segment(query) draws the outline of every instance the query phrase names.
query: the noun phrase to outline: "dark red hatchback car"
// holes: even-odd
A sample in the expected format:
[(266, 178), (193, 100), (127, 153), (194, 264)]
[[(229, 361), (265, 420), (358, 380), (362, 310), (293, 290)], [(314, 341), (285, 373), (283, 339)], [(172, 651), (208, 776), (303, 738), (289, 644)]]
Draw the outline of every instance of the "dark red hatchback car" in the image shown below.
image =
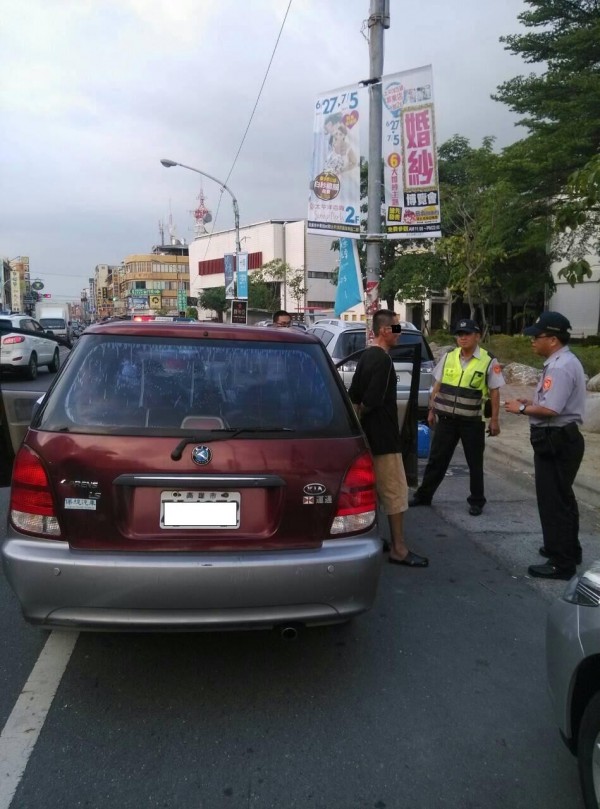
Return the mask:
[(122, 322), (87, 328), (36, 413), (14, 463), (7, 538), (1, 551), (5, 573), (20, 601), (26, 620), (42, 625), (94, 629), (202, 629), (342, 622), (370, 608), (374, 599), (381, 565), (381, 542), (377, 528), (373, 465), (365, 440), (338, 375), (319, 340), (300, 331), (195, 323)]

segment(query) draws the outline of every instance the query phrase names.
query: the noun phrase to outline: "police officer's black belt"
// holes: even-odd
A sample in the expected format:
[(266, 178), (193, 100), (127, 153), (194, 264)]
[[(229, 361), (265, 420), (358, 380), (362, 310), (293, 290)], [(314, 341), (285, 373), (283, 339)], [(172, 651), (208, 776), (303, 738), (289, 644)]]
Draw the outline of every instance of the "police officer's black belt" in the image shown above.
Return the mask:
[(481, 422), (481, 418), (477, 416), (477, 417), (460, 416), (456, 415), (448, 415), (437, 413), (438, 419), (446, 421), (457, 421), (466, 422), (470, 423)]
[(550, 431), (570, 431), (568, 432), (578, 431), (578, 425), (574, 422), (568, 423), (570, 424), (560, 426), (540, 425), (531, 425), (531, 430), (533, 431), (537, 430)]

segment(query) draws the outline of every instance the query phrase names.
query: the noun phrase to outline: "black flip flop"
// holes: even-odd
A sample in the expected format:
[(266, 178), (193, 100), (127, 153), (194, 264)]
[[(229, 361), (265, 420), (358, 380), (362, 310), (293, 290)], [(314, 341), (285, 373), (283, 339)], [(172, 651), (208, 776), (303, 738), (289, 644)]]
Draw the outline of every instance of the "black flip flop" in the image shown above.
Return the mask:
[(420, 556), (410, 551), (409, 551), (406, 557), (401, 560), (395, 559), (390, 556), (388, 560), (390, 564), (402, 565), (412, 567), (419, 567), (421, 568), (428, 567), (429, 561), (427, 557)]

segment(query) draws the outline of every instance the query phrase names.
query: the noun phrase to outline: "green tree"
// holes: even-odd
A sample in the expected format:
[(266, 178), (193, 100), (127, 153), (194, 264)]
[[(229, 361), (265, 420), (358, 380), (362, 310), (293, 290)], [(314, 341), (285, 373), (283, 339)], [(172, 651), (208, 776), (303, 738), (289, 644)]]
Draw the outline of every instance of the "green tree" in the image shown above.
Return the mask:
[(531, 137), (527, 139), (528, 150), (543, 161), (543, 170), (539, 172), (539, 188), (545, 188), (546, 196), (553, 196), (562, 190), (570, 174), (587, 163), (600, 149), (600, 8), (598, 0), (524, 0), (531, 10), (525, 11), (517, 17), (529, 32), (501, 37), (508, 51), (520, 56), (528, 63), (546, 65), (546, 71), (540, 74), (520, 75), (500, 85), (494, 98), (506, 104), (522, 117), (519, 123), (528, 129)]
[(203, 309), (212, 311), (216, 314), (218, 322), (223, 322), (224, 318), (224, 314), (228, 308), (230, 302), (226, 300), (225, 293), (225, 286), (215, 287), (205, 289), (199, 294), (198, 299), (199, 306)]
[(251, 274), (251, 281), (253, 285), (262, 285), (269, 291), (270, 305), (262, 306), (256, 308), (266, 308), (274, 312), (281, 307), (280, 289), (285, 286), (289, 295), (296, 303), (297, 311), (302, 307), (307, 289), (305, 285), (304, 271), (300, 269), (295, 269), (281, 259), (273, 259), (262, 266)]
[[(440, 294), (447, 288), (449, 281), (449, 268), (447, 263), (438, 255), (432, 252), (418, 252), (414, 251), (401, 254), (396, 260), (392, 268), (387, 271), (381, 285), (381, 294), (386, 300), (395, 299), (401, 302), (420, 302), (425, 312), (425, 302), (435, 293)], [(425, 330), (428, 330), (428, 324), (425, 318)]]
[[(475, 317), (477, 306), (486, 301), (485, 289), (489, 286), (493, 265), (505, 256), (505, 249), (499, 220), (502, 209), (499, 197), (506, 197), (506, 189), (499, 184), (499, 157), (493, 150), (493, 138), (485, 137), (480, 148), (472, 148), (466, 138), (456, 135), (439, 147), (439, 164), (440, 194), (442, 201), (442, 230), (444, 235), (437, 249), (438, 255), (443, 257), (449, 268), (448, 286), (455, 292), (460, 293), (468, 303), (471, 317)], [(481, 315), (485, 325), (485, 309), (481, 306)]]
[(566, 189), (556, 213), (556, 227), (563, 235), (562, 239), (565, 253), (573, 256), (566, 266), (561, 269), (557, 276), (565, 279), (572, 286), (592, 277), (591, 266), (584, 256), (585, 252), (591, 251), (600, 252), (599, 236), (600, 228), (600, 155), (596, 155), (582, 168), (575, 171), (569, 179)]
[(280, 298), (278, 286), (274, 283), (270, 283), (259, 280), (253, 273), (249, 275), (249, 286), (248, 290), (249, 294), (248, 305), (250, 309), (259, 309), (274, 312), (280, 308)]
[(548, 239), (546, 215), (541, 215), (534, 200), (514, 187), (504, 154), (493, 153), (493, 138), (484, 138), (481, 148), (472, 148), (466, 138), (457, 134), (439, 147), (439, 170), (442, 205), (442, 237), (434, 252), (446, 261), (449, 269), (448, 287), (453, 294), (461, 297), (469, 303), (471, 317), (475, 317), (478, 307), (482, 324), (487, 325), (485, 304), (505, 302), (509, 310), (533, 307), (543, 299), (544, 290), (551, 281), (546, 247)]
[(501, 85), (493, 98), (506, 104), (521, 117), (519, 123), (527, 129), (529, 136), (504, 150), (504, 167), (514, 186), (530, 200), (530, 214), (549, 219), (548, 233), (562, 234), (548, 241), (549, 258), (571, 258), (573, 263), (572, 273), (567, 267), (565, 273), (574, 282), (587, 274), (583, 257), (596, 240), (598, 219), (594, 215), (598, 197), (588, 195), (578, 184), (589, 178), (593, 185), (597, 167), (596, 157), (600, 148), (600, 5), (598, 0), (525, 0), (528, 7), (518, 18), (529, 31), (501, 38), (507, 50), (522, 57), (526, 62), (543, 66), (543, 72), (517, 76)]

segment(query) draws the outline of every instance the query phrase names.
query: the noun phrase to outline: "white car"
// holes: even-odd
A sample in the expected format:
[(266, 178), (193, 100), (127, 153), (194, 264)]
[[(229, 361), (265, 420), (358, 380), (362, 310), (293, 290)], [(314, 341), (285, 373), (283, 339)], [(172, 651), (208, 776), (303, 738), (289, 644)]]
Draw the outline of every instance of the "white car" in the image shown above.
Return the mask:
[(0, 370), (21, 370), (29, 380), (37, 379), (38, 367), (46, 365), (50, 372), (58, 372), (60, 365), (59, 347), (56, 340), (35, 320), (28, 316), (20, 314), (0, 315)]

